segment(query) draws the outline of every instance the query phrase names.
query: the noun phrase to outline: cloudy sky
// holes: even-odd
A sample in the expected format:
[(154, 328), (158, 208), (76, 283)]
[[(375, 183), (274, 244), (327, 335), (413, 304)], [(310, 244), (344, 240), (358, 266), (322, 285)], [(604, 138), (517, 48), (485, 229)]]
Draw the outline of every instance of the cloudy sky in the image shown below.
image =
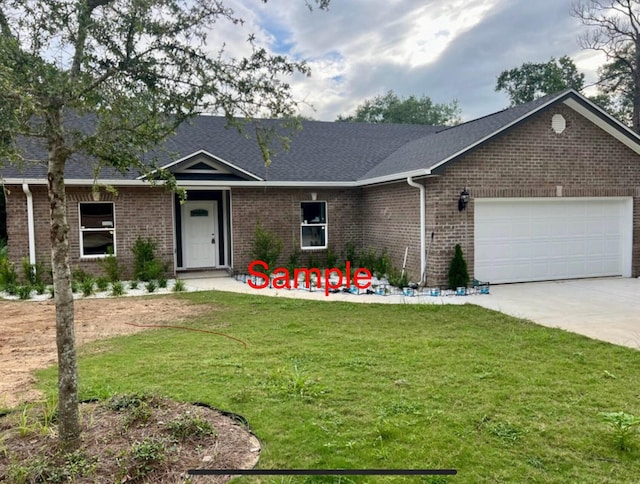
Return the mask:
[(309, 11), (302, 0), (270, 0), (266, 5), (258, 0), (235, 0), (227, 3), (246, 23), (242, 26), (218, 25), (214, 33), (231, 54), (242, 53), (248, 33), (254, 32), (259, 42), (273, 52), (285, 54), (297, 60), (307, 59), (312, 69), (311, 79), (300, 76), (292, 79), (295, 96), (314, 106), (315, 112), (306, 107), (302, 113), (319, 120), (334, 121), (338, 114), (350, 114), (364, 99), (392, 90), (401, 96), (428, 95), (434, 102), (445, 103), (457, 98), (461, 107), (464, 121), (505, 108), (509, 104), (506, 95), (493, 91), (497, 76), (504, 70), (519, 66), (524, 62), (546, 62), (552, 57), (570, 55), (587, 77), (587, 82), (595, 80), (595, 68), (604, 60), (592, 52), (582, 50), (576, 38), (585, 29), (570, 13), (572, 0), (332, 0), (329, 11)]

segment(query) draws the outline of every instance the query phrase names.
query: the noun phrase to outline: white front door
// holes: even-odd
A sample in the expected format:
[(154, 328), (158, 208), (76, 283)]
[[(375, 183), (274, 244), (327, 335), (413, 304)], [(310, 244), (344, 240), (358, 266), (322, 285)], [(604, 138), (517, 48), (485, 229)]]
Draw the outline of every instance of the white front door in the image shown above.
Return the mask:
[(182, 207), (182, 226), (183, 266), (188, 269), (214, 267), (218, 266), (218, 246), (219, 242), (218, 231), (217, 201), (186, 201)]

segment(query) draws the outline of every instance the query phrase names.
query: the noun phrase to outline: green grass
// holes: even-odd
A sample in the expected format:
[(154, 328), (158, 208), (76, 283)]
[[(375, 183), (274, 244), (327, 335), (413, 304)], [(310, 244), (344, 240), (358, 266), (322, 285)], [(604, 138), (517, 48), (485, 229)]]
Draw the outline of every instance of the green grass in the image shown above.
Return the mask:
[[(259, 465), (263, 468), (455, 468), (460, 473), (455, 478), (425, 478), (422, 482), (631, 482), (640, 481), (640, 434), (627, 451), (620, 451), (599, 412), (623, 411), (640, 416), (640, 352), (546, 328), (474, 306), (374, 305), (318, 302), (210, 292), (179, 295), (196, 303), (213, 303), (212, 311), (189, 322), (192, 327), (222, 332), (245, 341), (249, 347), (216, 335), (171, 329), (151, 331), (84, 346), (79, 364), (81, 398), (105, 397), (115, 392), (149, 392), (187, 401), (200, 401), (244, 415), (264, 445)], [(55, 388), (55, 368), (40, 373), (49, 392)], [(357, 478), (340, 482), (414, 482), (408, 479)], [(317, 477), (308, 482), (335, 482)], [(274, 479), (265, 482), (299, 482)]]

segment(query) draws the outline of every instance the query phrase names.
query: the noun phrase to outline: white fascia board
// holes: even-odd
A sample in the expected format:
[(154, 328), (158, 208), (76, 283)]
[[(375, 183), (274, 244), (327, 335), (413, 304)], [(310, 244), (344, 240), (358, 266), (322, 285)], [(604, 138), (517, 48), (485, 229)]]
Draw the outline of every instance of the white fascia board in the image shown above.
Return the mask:
[[(65, 186), (89, 186), (98, 185), (121, 186), (150, 186), (150, 183), (142, 180), (104, 179), (100, 179), (96, 180), (92, 179), (65, 179)], [(43, 178), (6, 178), (1, 180), (4, 185), (13, 185), (27, 183), (31, 185), (47, 185), (47, 179)], [(157, 180), (156, 184), (160, 186), (163, 182)]]
[[(262, 178), (251, 173), (243, 169), (228, 161), (216, 156), (209, 152), (205, 150), (199, 150), (192, 153), (170, 163), (159, 168), (162, 169), (168, 169), (178, 164), (183, 162), (188, 159), (203, 155), (213, 159), (237, 171), (242, 173), (251, 178), (258, 181), (262, 181)], [(144, 179), (145, 175), (141, 175), (138, 179)]]
[(638, 154), (640, 154), (640, 139), (636, 133), (600, 108), (597, 104), (590, 103), (590, 105), (598, 111), (599, 115), (572, 99), (567, 99), (563, 103), (602, 129), (613, 137)]
[(317, 182), (287, 181), (223, 181), (217, 182), (214, 180), (180, 180), (178, 186), (185, 188), (192, 187), (217, 187), (217, 183), (224, 187), (269, 188), (352, 188), (360, 186), (357, 182), (346, 181), (344, 182)]
[(427, 169), (422, 169), (409, 172), (401, 173), (361, 180), (357, 181), (355, 186), (364, 186), (384, 183), (402, 181), (404, 182), (409, 177), (413, 178), (418, 177), (431, 176), (432, 174), (431, 170)]

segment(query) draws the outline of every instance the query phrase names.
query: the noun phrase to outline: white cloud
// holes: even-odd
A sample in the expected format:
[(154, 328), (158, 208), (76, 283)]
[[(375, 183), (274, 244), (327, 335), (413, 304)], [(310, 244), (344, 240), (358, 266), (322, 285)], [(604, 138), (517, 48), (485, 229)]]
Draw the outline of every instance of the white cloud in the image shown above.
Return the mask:
[(579, 67), (587, 72), (587, 78), (595, 78), (595, 70), (601, 62), (593, 53), (582, 51), (575, 39), (583, 26), (570, 15), (570, 0), (428, 0), (333, 0), (328, 11), (309, 12), (302, 0), (271, 0), (266, 4), (253, 0), (236, 0), (233, 9), (246, 21), (242, 27), (224, 24), (216, 25), (215, 42), (226, 42), (228, 52), (238, 56), (247, 50), (246, 37), (253, 31), (259, 42), (275, 51), (284, 53), (298, 60), (307, 59), (312, 69), (312, 77), (297, 76), (290, 80), (295, 96), (315, 106), (315, 113), (304, 107), (302, 113), (323, 120), (334, 120), (338, 114), (350, 112), (366, 98), (391, 90), (401, 95), (428, 95), (436, 102), (459, 100), (465, 118), (475, 117), (504, 108), (507, 103), (505, 96), (494, 92), (495, 81), (500, 72), (528, 61), (540, 62), (564, 55), (573, 56)]

